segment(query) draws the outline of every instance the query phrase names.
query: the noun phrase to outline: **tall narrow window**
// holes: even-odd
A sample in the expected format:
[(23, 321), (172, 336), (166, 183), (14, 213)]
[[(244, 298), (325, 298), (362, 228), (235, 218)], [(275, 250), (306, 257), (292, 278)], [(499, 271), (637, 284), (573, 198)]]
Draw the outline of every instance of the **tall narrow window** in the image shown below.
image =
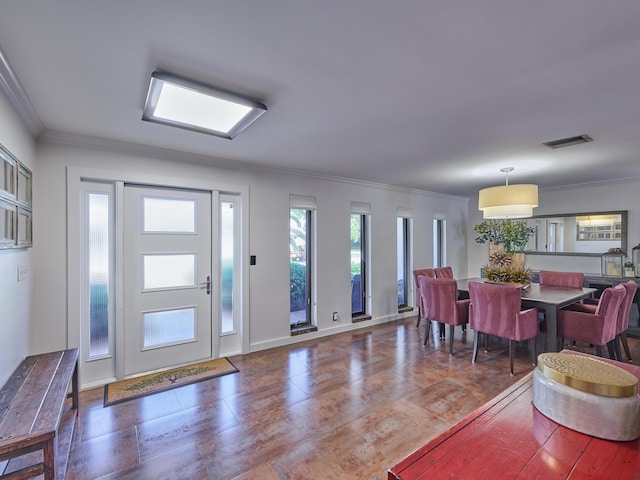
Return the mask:
[(446, 220), (444, 219), (437, 218), (433, 220), (433, 263), (434, 267), (441, 267), (446, 265)]
[(350, 224), (351, 258), (351, 302), (352, 316), (364, 315), (366, 312), (366, 245), (366, 215), (356, 213), (352, 213)]
[(309, 238), (311, 222), (311, 211), (302, 209), (292, 208), (290, 212), (290, 252), (291, 256), (290, 263), (290, 323), (292, 328), (311, 325), (311, 314), (310, 276), (309, 259), (310, 251)]
[(313, 253), (313, 226), (316, 197), (310, 197), (291, 195), (290, 200), (289, 222), (290, 280), (290, 325), (292, 330), (312, 326), (312, 299), (313, 287), (312, 283)]
[(111, 250), (112, 242), (112, 214), (111, 210), (112, 194), (109, 190), (111, 186), (105, 185), (105, 192), (85, 191), (85, 197), (87, 230), (85, 240), (87, 256), (87, 281), (84, 287), (87, 309), (85, 311), (88, 316), (88, 336), (87, 343), (89, 347), (88, 358), (100, 358), (111, 354), (111, 335), (112, 319), (111, 306), (113, 301), (112, 292)]
[(397, 217), (397, 288), (398, 308), (408, 307), (408, 279), (410, 278), (408, 274), (409, 269), (408, 254), (409, 250), (408, 246), (409, 232), (409, 218)]
[(238, 329), (234, 306), (235, 305), (234, 298), (235, 294), (234, 281), (237, 264), (236, 246), (237, 236), (235, 235), (237, 219), (236, 217), (238, 209), (235, 204), (237, 200), (221, 196), (220, 207), (220, 244), (221, 254), (220, 258), (221, 270), (221, 335), (236, 333)]

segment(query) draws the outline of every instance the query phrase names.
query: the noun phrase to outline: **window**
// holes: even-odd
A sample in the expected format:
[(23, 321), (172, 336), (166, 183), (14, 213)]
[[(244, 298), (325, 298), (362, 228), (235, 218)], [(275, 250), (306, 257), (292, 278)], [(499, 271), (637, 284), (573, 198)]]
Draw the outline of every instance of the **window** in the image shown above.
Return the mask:
[(366, 279), (367, 237), (366, 233), (367, 229), (367, 215), (352, 213), (350, 223), (350, 239), (351, 247), (350, 251), (351, 289), (351, 303), (352, 317), (366, 314)]
[(433, 263), (434, 267), (441, 267), (446, 265), (446, 220), (437, 218), (433, 220), (433, 244), (434, 248), (433, 255)]
[(110, 356), (112, 352), (113, 314), (112, 312), (113, 296), (113, 270), (112, 266), (113, 224), (112, 215), (113, 185), (85, 184), (84, 198), (85, 210), (85, 221), (88, 227), (84, 231), (85, 252), (87, 257), (86, 268), (86, 280), (83, 284), (84, 296), (86, 300), (85, 314), (88, 319), (88, 338), (85, 343), (88, 347), (88, 359), (94, 359)]
[(220, 332), (222, 336), (239, 332), (239, 311), (236, 307), (239, 303), (239, 289), (235, 288), (239, 275), (239, 257), (238, 253), (240, 236), (236, 230), (239, 224), (239, 198), (229, 195), (220, 195), (220, 254), (221, 276), (220, 281), (221, 295), (221, 323)]
[(312, 297), (313, 287), (312, 283), (313, 253), (313, 232), (315, 205), (316, 201), (315, 197), (307, 197), (295, 195), (290, 195), (289, 223), (290, 279), (290, 326), (292, 330), (312, 326)]
[(398, 308), (404, 308), (408, 306), (409, 270), (409, 240), (410, 218), (398, 217), (397, 220), (397, 290)]

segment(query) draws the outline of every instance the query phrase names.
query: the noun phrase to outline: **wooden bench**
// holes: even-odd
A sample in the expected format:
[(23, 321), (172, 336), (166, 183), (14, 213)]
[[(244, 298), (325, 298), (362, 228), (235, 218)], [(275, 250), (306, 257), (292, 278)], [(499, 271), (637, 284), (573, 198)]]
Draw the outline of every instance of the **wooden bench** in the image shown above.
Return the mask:
[[(78, 349), (60, 351), (29, 356), (21, 363), (0, 391), (0, 473), (2, 473), (2, 462), (9, 460), (0, 479), (21, 480), (44, 474), (45, 480), (56, 480), (64, 477), (64, 468), (59, 468), (59, 433), (64, 416), (64, 425), (72, 424), (64, 430), (72, 435), (78, 408)], [(72, 438), (67, 435), (64, 462), (65, 467)], [(68, 397), (72, 398), (70, 409), (66, 402)], [(71, 393), (67, 392), (71, 383)]]

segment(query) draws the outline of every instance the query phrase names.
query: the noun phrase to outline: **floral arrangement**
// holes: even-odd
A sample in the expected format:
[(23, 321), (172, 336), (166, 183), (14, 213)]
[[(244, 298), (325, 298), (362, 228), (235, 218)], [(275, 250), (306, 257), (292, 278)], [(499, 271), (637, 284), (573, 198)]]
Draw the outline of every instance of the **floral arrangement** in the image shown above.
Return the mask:
[[(484, 274), (488, 280), (495, 282), (529, 285), (533, 270), (524, 266), (524, 250), (530, 238), (534, 234), (534, 229), (528, 226), (525, 221), (503, 220), (485, 220), (473, 228), (479, 235), (474, 241), (482, 244), (488, 242), (492, 245), (490, 249), (489, 264), (483, 267)], [(517, 259), (514, 257), (522, 257)]]

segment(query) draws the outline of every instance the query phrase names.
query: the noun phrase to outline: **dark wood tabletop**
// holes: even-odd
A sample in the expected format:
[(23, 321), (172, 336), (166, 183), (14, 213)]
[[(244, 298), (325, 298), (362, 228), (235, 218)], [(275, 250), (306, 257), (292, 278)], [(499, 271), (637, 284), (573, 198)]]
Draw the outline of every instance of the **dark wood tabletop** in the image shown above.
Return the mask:
[[(557, 341), (557, 311), (591, 296), (598, 290), (594, 288), (571, 288), (541, 285), (538, 283), (531, 283), (528, 287), (522, 290), (522, 306), (525, 308), (537, 308), (544, 312), (545, 316), (547, 336), (546, 343), (540, 350), (553, 352), (558, 350)], [(468, 293), (468, 282), (477, 282), (486, 283), (488, 279), (480, 278), (457, 279), (458, 291)]]

